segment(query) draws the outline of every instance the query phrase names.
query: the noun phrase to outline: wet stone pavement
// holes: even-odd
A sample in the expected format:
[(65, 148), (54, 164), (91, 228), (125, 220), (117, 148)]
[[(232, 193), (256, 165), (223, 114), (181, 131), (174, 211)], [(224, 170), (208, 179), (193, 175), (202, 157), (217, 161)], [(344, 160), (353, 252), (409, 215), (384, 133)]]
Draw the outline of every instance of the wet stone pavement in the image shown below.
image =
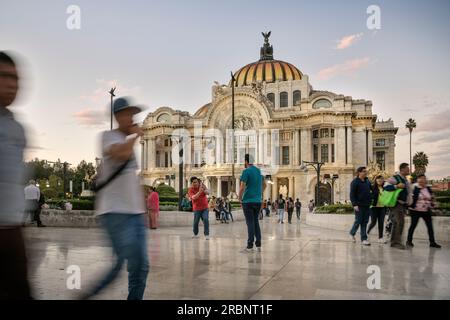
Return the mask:
[[(144, 298), (149, 299), (450, 299), (450, 243), (441, 243), (444, 247), (439, 250), (429, 248), (427, 242), (417, 240), (413, 249), (402, 251), (377, 243), (373, 235), (371, 247), (362, 247), (359, 241), (355, 244), (350, 241), (346, 232), (336, 231), (308, 226), (293, 219), (293, 224), (278, 224), (274, 216), (261, 221), (263, 237), (262, 252), (242, 253), (246, 243), (246, 226), (244, 221), (211, 226), (211, 240), (207, 241), (203, 236), (193, 240), (190, 227), (163, 228), (149, 231), (148, 252), (151, 266)], [(29, 276), (35, 299), (75, 299), (94, 283), (113, 263), (112, 251), (102, 229), (96, 228), (41, 228), (29, 227), (24, 230), (29, 258)], [(115, 282), (94, 299), (125, 299), (127, 295), (127, 273), (125, 266)], [(79, 265), (81, 272), (81, 289), (68, 290), (66, 280), (70, 275), (65, 272), (69, 265)], [(366, 272), (369, 265), (379, 266), (381, 273), (381, 289), (367, 289), (367, 278), (372, 275)]]

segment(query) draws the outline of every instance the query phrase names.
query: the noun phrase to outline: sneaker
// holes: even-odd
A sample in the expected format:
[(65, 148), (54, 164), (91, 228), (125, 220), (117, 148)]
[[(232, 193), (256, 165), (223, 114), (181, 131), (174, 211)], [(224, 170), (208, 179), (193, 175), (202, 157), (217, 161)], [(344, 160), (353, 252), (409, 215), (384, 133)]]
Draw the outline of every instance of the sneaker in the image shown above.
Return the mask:
[(261, 252), (261, 247), (257, 247), (257, 251), (260, 252)]
[(246, 248), (241, 252), (245, 253), (249, 253), (253, 252), (253, 248)]
[(355, 236), (350, 234), (350, 238), (353, 243), (356, 243), (356, 239)]
[(379, 244), (386, 244), (387, 242), (387, 240), (383, 238), (379, 238), (378, 241)]
[(205, 240), (210, 240), (209, 234), (208, 236), (205, 236)]
[(441, 248), (441, 245), (438, 244), (434, 242), (435, 243), (431, 243), (430, 246), (432, 248), (439, 248), (437, 249)]
[(363, 242), (362, 240), (362, 245), (369, 246), (371, 245), (369, 241), (368, 240), (364, 240)]
[(200, 237), (198, 235), (194, 235), (193, 234), (192, 239), (197, 239)]
[(411, 241), (407, 241), (406, 244), (407, 247), (412, 247), (410, 248), (414, 247), (414, 245)]
[(391, 244), (391, 247), (401, 250), (405, 250), (406, 249), (405, 245), (398, 243), (394, 244)]

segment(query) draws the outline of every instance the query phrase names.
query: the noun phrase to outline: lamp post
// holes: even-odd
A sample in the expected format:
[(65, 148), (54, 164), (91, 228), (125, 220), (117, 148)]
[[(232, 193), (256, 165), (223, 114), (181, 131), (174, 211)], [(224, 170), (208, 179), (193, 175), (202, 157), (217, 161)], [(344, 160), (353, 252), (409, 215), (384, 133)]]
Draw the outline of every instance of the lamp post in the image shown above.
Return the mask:
[[(64, 198), (66, 198), (67, 197), (66, 192), (66, 181), (67, 171), (70, 164), (71, 163), (65, 162), (63, 164), (63, 188)], [(46, 163), (51, 163), (56, 164), (61, 162), (57, 162), (47, 161), (46, 159)]]
[(182, 211), (183, 190), (183, 178), (184, 180), (183, 173), (183, 150), (182, 145), (183, 139), (180, 135), (178, 147), (179, 147), (179, 203), (178, 207), (179, 211)]
[(305, 172), (309, 171), (308, 170), (307, 166), (311, 166), (312, 167), (316, 170), (317, 176), (316, 196), (315, 204), (318, 205), (319, 197), (319, 191), (320, 177), (320, 173), (321, 167), (326, 163), (322, 162), (318, 162), (302, 161), (302, 165), (299, 168)]
[(234, 133), (235, 129), (235, 109), (234, 92), (234, 88), (236, 79), (235, 78), (233, 72), (231, 72), (231, 81), (232, 101), (231, 105), (232, 113), (232, 118), (231, 122), (232, 128), (232, 169), (231, 190), (231, 194), (232, 198), (235, 193), (235, 140), (234, 142), (235, 135)]
[(115, 94), (114, 93), (116, 89), (116, 87), (110, 89), (109, 93), (111, 97), (111, 102), (110, 119), (110, 130), (112, 130), (113, 126), (113, 97), (115, 97)]

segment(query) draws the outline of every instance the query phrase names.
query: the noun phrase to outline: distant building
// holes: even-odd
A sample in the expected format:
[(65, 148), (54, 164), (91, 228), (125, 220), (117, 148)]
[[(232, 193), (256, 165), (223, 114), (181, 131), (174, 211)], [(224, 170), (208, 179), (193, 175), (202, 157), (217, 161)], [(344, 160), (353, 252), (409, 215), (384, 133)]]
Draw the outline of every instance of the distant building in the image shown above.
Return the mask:
[[(270, 182), (263, 198), (275, 198), (281, 193), (306, 203), (315, 198), (315, 189), (318, 181), (314, 169), (304, 172), (299, 168), (303, 161), (320, 161), (325, 163), (321, 171), (321, 181), (325, 174), (330, 176), (339, 175), (332, 190), (331, 182), (320, 182), (320, 194), (319, 203), (344, 202), (349, 199), (349, 187), (357, 168), (375, 160), (383, 171), (394, 173), (395, 169), (395, 137), (398, 129), (391, 120), (377, 122), (377, 116), (372, 113), (372, 102), (367, 100), (355, 100), (351, 97), (327, 91), (314, 90), (307, 75), (290, 63), (273, 59), (273, 49), (267, 40), (270, 34), (266, 34), (264, 44), (260, 51), (260, 59), (241, 68), (235, 74), (235, 126), (241, 133), (236, 132), (235, 137), (236, 152), (234, 156), (236, 164), (235, 178), (239, 179), (245, 153), (254, 154), (257, 166), (266, 167), (268, 159), (274, 160), (279, 167), (275, 174), (270, 174)], [(226, 147), (231, 142), (225, 131), (231, 128), (231, 104), (232, 96), (231, 83), (224, 85), (214, 83), (211, 102), (203, 106), (194, 114), (164, 106), (148, 114), (143, 124), (145, 134), (142, 139), (142, 177), (146, 185), (155, 185), (164, 182), (178, 188), (178, 166), (172, 162), (172, 147), (178, 140), (172, 136), (174, 130), (182, 128), (190, 133), (192, 149), (186, 155), (192, 160), (185, 165), (185, 187), (190, 176), (194, 175), (202, 178), (215, 196), (228, 196), (231, 191), (232, 172), (231, 165), (233, 157)], [(194, 123), (200, 124), (201, 130), (217, 129), (223, 132), (223, 141), (212, 141), (211, 137), (205, 136), (194, 139)], [(223, 148), (216, 152), (214, 162), (207, 165), (203, 154), (195, 151), (195, 143), (205, 147)], [(241, 132), (250, 130), (266, 131), (256, 136), (247, 136)], [(270, 133), (279, 130), (275, 137)]]

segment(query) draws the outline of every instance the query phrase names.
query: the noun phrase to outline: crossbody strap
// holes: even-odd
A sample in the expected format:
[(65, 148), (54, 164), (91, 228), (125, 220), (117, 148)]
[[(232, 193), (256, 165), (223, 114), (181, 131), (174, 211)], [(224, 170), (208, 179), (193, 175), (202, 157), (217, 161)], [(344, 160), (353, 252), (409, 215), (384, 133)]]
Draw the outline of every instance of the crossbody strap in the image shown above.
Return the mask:
[(98, 184), (95, 185), (94, 190), (96, 192), (98, 192), (105, 187), (110, 183), (123, 171), (130, 161), (130, 159), (129, 159), (119, 167), (109, 178), (102, 183)]

